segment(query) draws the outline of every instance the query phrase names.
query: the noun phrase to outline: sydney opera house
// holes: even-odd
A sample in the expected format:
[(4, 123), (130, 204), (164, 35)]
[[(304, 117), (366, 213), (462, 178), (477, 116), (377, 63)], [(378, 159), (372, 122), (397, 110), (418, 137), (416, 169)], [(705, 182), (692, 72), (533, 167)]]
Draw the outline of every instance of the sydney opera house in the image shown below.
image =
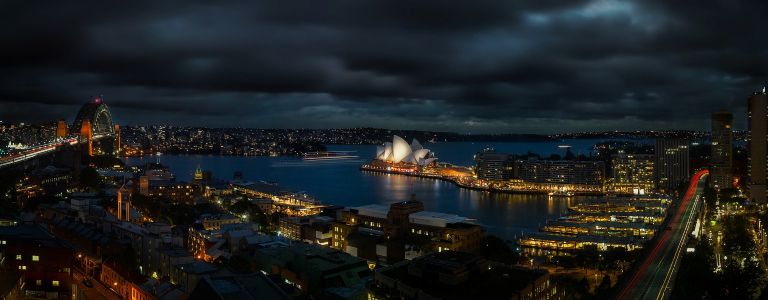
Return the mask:
[(392, 143), (387, 142), (384, 146), (377, 147), (377, 159), (392, 164), (398, 164), (402, 163), (407, 164), (412, 164), (420, 166), (426, 166), (435, 161), (434, 154), (427, 149), (424, 149), (420, 143), (415, 138), (410, 145), (405, 140), (398, 136), (394, 136)]

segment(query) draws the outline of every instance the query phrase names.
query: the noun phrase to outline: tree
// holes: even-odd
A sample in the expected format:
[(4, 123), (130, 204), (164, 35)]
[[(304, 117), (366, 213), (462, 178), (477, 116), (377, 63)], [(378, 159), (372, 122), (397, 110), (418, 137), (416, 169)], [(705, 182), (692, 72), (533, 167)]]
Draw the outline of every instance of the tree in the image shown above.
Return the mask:
[(415, 234), (413, 235), (409, 235), (404, 237), (404, 241), (407, 246), (405, 250), (410, 251), (418, 252), (424, 254), (436, 251), (435, 244), (430, 236), (423, 235), (419, 234)]
[(610, 294), (611, 286), (612, 283), (609, 275), (605, 275), (602, 279), (601, 283), (597, 286), (595, 288), (595, 294), (598, 299), (603, 299), (607, 298)]
[(506, 242), (499, 238), (493, 235), (487, 235), (481, 242), (481, 254), (487, 259), (493, 261), (511, 265), (516, 264), (524, 260), (521, 255), (513, 250), (510, 246), (511, 241)]
[(156, 221), (160, 220), (162, 213), (162, 206), (163, 198), (158, 196), (149, 197), (139, 194), (133, 194), (131, 199), (131, 203), (136, 210), (140, 213), (146, 218), (152, 221)]
[(164, 211), (164, 216), (173, 226), (180, 225), (190, 225), (194, 223), (200, 216), (192, 207), (186, 204), (174, 204)]
[(101, 191), (102, 187), (102, 181), (100, 176), (98, 172), (94, 168), (90, 167), (85, 167), (87, 168), (82, 169), (80, 174), (81, 184), (82, 188), (88, 188), (92, 192), (96, 192)]
[(549, 160), (556, 161), (561, 160), (561, 156), (557, 154), (553, 154), (551, 155), (546, 159)]
[(24, 203), (23, 207), (25, 211), (33, 211), (41, 204), (55, 204), (66, 200), (63, 198), (50, 195), (40, 195), (42, 196), (37, 196), (27, 199)]

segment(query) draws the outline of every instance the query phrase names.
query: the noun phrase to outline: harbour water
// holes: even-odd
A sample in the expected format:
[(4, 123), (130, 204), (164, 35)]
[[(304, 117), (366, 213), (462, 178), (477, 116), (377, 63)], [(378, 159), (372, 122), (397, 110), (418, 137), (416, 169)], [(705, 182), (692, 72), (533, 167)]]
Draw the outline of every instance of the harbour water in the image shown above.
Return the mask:
[[(539, 226), (547, 220), (556, 218), (570, 206), (584, 198), (577, 197), (552, 197), (545, 195), (522, 195), (502, 194), (474, 191), (460, 188), (449, 182), (432, 179), (409, 177), (403, 175), (383, 174), (357, 170), (362, 165), (368, 163), (375, 154), (376, 145), (329, 145), (327, 150), (340, 151), (353, 151), (349, 153), (360, 157), (356, 159), (305, 161), (298, 157), (262, 157), (183, 155), (154, 155), (141, 158), (133, 157), (124, 159), (128, 165), (137, 165), (146, 162), (159, 162), (170, 167), (171, 172), (181, 181), (190, 181), (198, 162), (203, 170), (211, 171), (215, 179), (231, 180), (235, 171), (241, 171), (245, 180), (277, 181), (281, 186), (301, 191), (326, 203), (347, 206), (358, 206), (370, 204), (388, 205), (392, 203), (409, 199), (411, 193), (415, 193), (417, 200), (424, 202), (426, 210), (455, 214), (477, 220), (485, 226), (491, 234), (511, 240), (525, 232), (537, 231)], [(473, 166), (473, 155), (487, 146), (495, 148), (498, 152), (525, 154), (529, 150), (545, 157), (555, 153), (564, 155), (566, 150), (556, 147), (560, 145), (569, 145), (574, 153), (580, 152), (589, 156), (589, 148), (601, 140), (569, 140), (555, 143), (428, 143), (423, 146), (433, 151), (440, 161), (463, 166)]]

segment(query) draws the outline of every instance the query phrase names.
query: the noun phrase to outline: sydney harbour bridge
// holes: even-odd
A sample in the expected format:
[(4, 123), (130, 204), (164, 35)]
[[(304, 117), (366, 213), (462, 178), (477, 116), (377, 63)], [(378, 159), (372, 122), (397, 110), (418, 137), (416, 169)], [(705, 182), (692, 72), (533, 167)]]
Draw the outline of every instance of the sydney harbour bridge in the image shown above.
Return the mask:
[(48, 154), (53, 153), (58, 147), (66, 145), (81, 145), (86, 153), (94, 155), (93, 143), (107, 137), (112, 137), (116, 138), (119, 150), (119, 127), (113, 124), (111, 113), (108, 107), (101, 98), (94, 98), (83, 106), (76, 115), (74, 123), (68, 125), (64, 119), (58, 122), (56, 137), (52, 140), (37, 144), (26, 148), (14, 155), (7, 157), (0, 158), (0, 168), (12, 166)]

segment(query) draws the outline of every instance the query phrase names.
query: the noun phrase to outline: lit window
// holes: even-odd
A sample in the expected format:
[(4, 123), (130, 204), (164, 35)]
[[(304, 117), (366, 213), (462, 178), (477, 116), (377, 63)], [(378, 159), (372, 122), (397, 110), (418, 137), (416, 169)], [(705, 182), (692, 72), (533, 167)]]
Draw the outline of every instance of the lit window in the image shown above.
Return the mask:
[(33, 261), (39, 261), (39, 256), (35, 255), (33, 255), (32, 258)]
[(42, 280), (36, 280), (36, 285), (42, 285)]
[(52, 281), (52, 286), (59, 286), (59, 281)]
[(16, 260), (22, 260), (22, 255), (18, 254), (20, 255), (16, 255)]

